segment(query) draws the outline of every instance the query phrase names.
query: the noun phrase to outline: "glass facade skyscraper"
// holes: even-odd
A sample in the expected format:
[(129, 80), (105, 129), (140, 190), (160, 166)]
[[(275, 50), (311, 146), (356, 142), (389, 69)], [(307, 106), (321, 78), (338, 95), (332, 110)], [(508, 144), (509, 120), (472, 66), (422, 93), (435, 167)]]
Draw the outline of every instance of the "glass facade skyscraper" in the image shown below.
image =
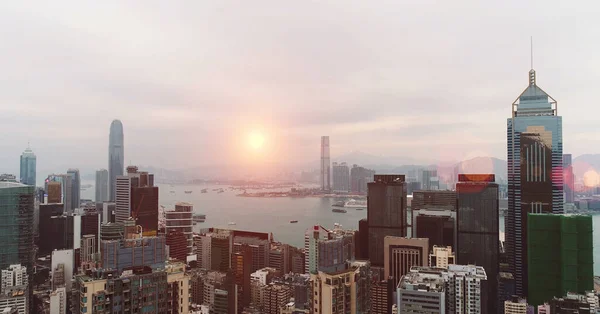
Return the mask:
[(320, 174), (320, 178), (321, 190), (326, 191), (331, 191), (331, 172), (330, 153), (329, 136), (321, 136), (321, 143)]
[(66, 174), (71, 176), (72, 187), (71, 190), (71, 209), (73, 210), (80, 207), (80, 192), (81, 186), (80, 173), (78, 169), (69, 169)]
[(33, 224), (34, 216), (34, 187), (14, 182), (0, 182), (0, 219), (2, 226), (0, 229), (0, 269), (4, 269), (13, 264), (20, 264), (26, 267), (31, 273), (33, 270), (34, 252), (33, 248), (34, 244), (34, 228)]
[(116, 178), (123, 175), (124, 167), (124, 145), (123, 126), (120, 120), (113, 120), (110, 127), (109, 142), (108, 170), (109, 172), (109, 201), (115, 201), (116, 197)]
[(514, 276), (517, 296), (526, 296), (527, 292), (527, 213), (563, 213), (563, 181), (562, 162), (563, 154), (562, 131), (562, 119), (557, 114), (557, 102), (549, 95), (536, 85), (536, 72), (532, 69), (529, 73), (529, 85), (512, 105), (512, 117), (507, 120), (507, 142), (508, 154), (507, 158), (508, 182), (508, 211), (505, 222), (506, 236), (506, 246), (510, 269)]
[(20, 157), (20, 182), (26, 185), (30, 185), (35, 186), (36, 184), (36, 156), (33, 152), (29, 146), (25, 150)]

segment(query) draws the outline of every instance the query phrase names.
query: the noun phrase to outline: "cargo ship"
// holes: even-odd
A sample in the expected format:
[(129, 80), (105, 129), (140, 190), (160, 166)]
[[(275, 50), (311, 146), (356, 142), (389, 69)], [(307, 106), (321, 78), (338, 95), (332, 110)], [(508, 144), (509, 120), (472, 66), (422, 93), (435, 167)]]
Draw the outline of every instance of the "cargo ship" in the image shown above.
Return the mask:
[(348, 212), (344, 209), (339, 208), (336, 208), (332, 209), (332, 212), (340, 213), (344, 213)]

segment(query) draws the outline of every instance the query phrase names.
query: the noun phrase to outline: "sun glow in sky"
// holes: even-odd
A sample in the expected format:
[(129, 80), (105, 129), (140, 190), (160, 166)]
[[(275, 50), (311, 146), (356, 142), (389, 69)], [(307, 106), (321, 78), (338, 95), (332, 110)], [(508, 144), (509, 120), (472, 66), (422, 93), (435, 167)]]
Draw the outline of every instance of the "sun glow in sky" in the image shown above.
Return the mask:
[(255, 150), (259, 150), (263, 147), (265, 142), (265, 138), (263, 134), (257, 131), (252, 131), (248, 136), (248, 142), (249, 146)]

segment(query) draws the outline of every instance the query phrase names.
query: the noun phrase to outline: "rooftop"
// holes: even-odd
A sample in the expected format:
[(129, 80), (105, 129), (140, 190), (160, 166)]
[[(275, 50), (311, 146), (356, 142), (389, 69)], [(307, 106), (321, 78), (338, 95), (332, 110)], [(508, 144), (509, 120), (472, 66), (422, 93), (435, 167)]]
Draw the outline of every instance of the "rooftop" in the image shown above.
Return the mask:
[(24, 187), (28, 187), (28, 185), (26, 185), (16, 182), (4, 181), (0, 181), (0, 188), (15, 188)]

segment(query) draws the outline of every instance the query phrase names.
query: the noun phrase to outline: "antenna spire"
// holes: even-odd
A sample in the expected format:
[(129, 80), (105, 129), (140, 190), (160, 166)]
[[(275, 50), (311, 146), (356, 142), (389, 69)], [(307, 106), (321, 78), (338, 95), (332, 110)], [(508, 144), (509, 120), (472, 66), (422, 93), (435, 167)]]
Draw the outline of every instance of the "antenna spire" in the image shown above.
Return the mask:
[(530, 45), (531, 47), (530, 46), (531, 52), (531, 69), (533, 69), (533, 38), (531, 35), (530, 40)]

